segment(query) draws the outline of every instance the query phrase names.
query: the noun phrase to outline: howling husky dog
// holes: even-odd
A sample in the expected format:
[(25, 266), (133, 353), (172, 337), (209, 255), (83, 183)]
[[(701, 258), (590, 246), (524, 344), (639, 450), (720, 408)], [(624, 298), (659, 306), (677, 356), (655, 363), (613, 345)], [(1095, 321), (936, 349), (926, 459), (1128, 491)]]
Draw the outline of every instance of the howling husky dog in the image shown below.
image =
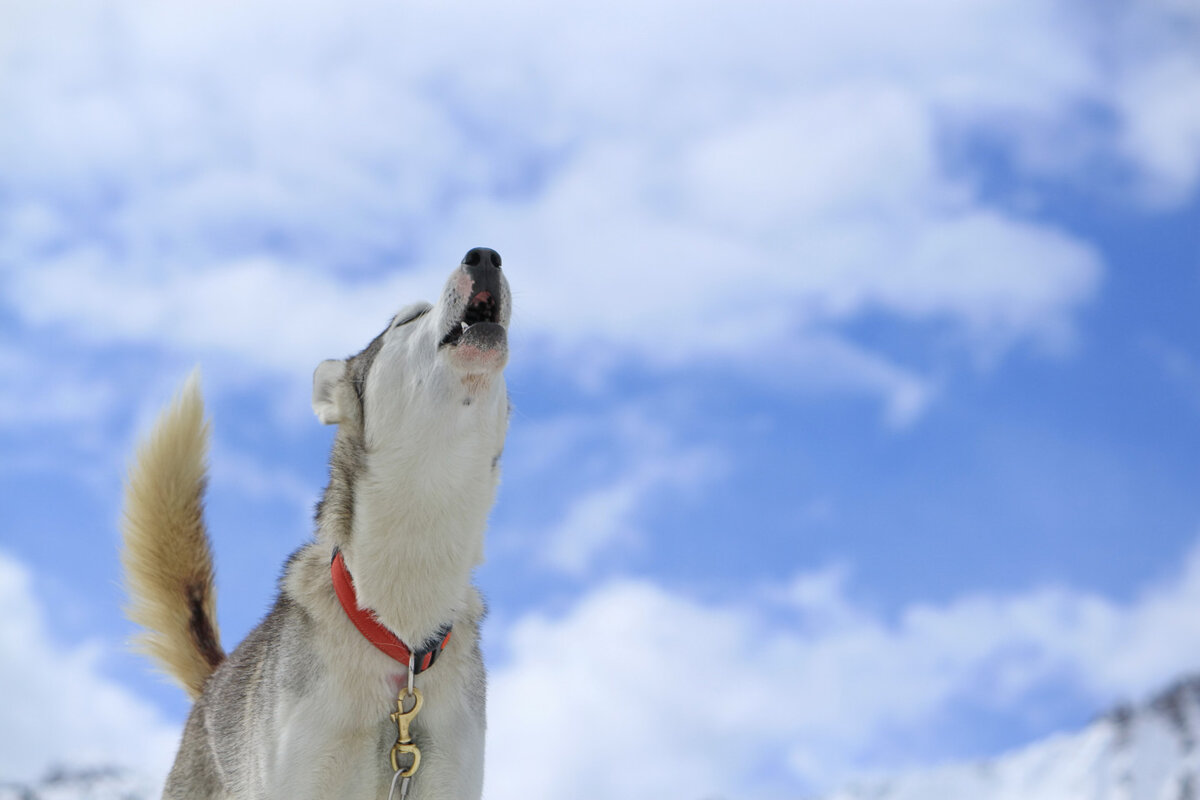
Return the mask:
[[(289, 558), (272, 611), (228, 657), (222, 650), (217, 631), (211, 554), (202, 515), (208, 429), (196, 380), (191, 378), (141, 448), (127, 483), (123, 554), (132, 620), (148, 629), (141, 645), (195, 700), (164, 793), (165, 798), (374, 798), (388, 798), (397, 770), (419, 769), (405, 785), (410, 800), (479, 798), (482, 786), (485, 719), (485, 674), (478, 643), (483, 604), (470, 575), (482, 558), (484, 528), (495, 496), (510, 407), (503, 378), (512, 300), (497, 252), (476, 247), (451, 274), (438, 303), (407, 305), (357, 356), (322, 362), (314, 373), (313, 408), (322, 423), (337, 424), (328, 485), (316, 511), (316, 537)], [(415, 747), (401, 751), (399, 767), (389, 762), (399, 723), (388, 717), (398, 699), (410, 718)], [(423, 702), (410, 695), (410, 665)]]

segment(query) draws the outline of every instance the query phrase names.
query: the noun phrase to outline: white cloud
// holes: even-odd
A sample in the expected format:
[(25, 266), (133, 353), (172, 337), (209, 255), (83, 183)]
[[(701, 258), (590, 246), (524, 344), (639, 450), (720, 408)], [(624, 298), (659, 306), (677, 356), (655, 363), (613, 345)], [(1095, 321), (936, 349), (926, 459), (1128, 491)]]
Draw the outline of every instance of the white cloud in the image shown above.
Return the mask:
[(1110, 83), (1111, 101), (1114, 106), (1115, 147), (1134, 167), (1133, 182), (1141, 200), (1154, 207), (1176, 207), (1192, 201), (1200, 179), (1200, 37), (1200, 7), (1187, 0), (1149, 0), (1139, 3), (1118, 4), (1103, 20), (1103, 26), (1111, 38), (1109, 56), (1113, 63)]
[(937, 381), (923, 376), (835, 335), (822, 333), (814, 333), (793, 342), (773, 342), (769, 344), (769, 358), (766, 364), (739, 365), (738, 369), (751, 372), (756, 379), (793, 392), (799, 387), (811, 392), (835, 392), (861, 394), (879, 398), (882, 404), (884, 422), (893, 429), (903, 429), (920, 417), (938, 397), (941, 387)]
[(267, 257), (218, 264), (204, 270), (163, 269), (137, 275), (120, 269), (101, 251), (73, 253), (35, 269), (9, 273), (7, 287), (11, 296), (20, 298), (20, 309), (28, 324), (73, 332), (84, 341), (101, 344), (154, 342), (187, 352), (223, 354), (243, 358), (266, 367), (305, 374), (324, 358), (345, 356), (360, 349), (384, 327), (392, 314), (412, 297), (435, 296), (456, 261), (452, 260), (436, 274), (409, 272), (375, 281), (348, 283)]
[[(931, 166), (932, 133), (906, 136), (904, 118), (922, 113), (903, 109), (904, 99), (868, 92), (845, 92), (843, 96), (806, 98), (794, 116), (757, 121), (758, 130), (726, 132), (678, 159), (641, 148), (603, 148), (577, 158), (553, 179), (536, 207), (480, 203), (452, 230), (484, 231), (483, 239), (510, 242), (524, 256), (513, 265), (522, 321), (567, 354), (597, 340), (654, 362), (680, 363), (703, 359), (748, 360), (769, 366), (776, 345), (814, 335), (836, 336), (840, 326), (873, 311), (911, 321), (945, 320), (990, 348), (1027, 339), (1056, 346), (1067, 338), (1074, 312), (1095, 294), (1102, 269), (1096, 250), (1061, 231), (979, 206)], [(863, 129), (848, 141), (842, 131)], [(806, 166), (808, 158), (822, 165), (820, 171)], [(764, 138), (789, 144), (769, 147)]]
[(312, 510), (320, 496), (320, 487), (308, 484), (285, 466), (268, 465), (250, 453), (229, 447), (218, 438), (212, 452), (212, 464), (210, 472), (214, 481), (225, 490), (231, 490), (258, 501), (273, 499), (281, 500), (295, 509), (298, 517), (307, 524), (312, 514)]
[[(900, 767), (914, 757), (904, 742), (929, 735), (929, 726), (947, 720), (962, 703), (1016, 713), (1027, 693), (1066, 679), (1101, 705), (1152, 689), (1200, 662), (1200, 549), (1196, 547), (1181, 571), (1124, 603), (1068, 588), (1046, 588), (1008, 595), (970, 595), (941, 604), (915, 603), (888, 619), (853, 599), (844, 567), (798, 576), (790, 587), (726, 604), (703, 603), (643, 580), (617, 580), (591, 590), (561, 617), (530, 614), (513, 624), (503, 638), (511, 660), (492, 671), (488, 796), (500, 800), (511, 797), (775, 797), (832, 785), (857, 770)], [(538, 769), (512, 769), (537, 753)]]
[(1142, 185), (1147, 198), (1159, 205), (1174, 206), (1186, 201), (1200, 180), (1200, 54), (1194, 48), (1191, 52), (1169, 53), (1147, 64), (1140, 64), (1123, 77), (1119, 90), (1119, 101), (1124, 111), (1120, 145), (1132, 158), (1138, 159), (1143, 170)]
[(59, 358), (40, 360), (27, 352), (0, 342), (0, 370), (6, 378), (0, 386), (0, 406), (7, 410), (7, 423), (26, 429), (32, 425), (51, 423), (89, 424), (105, 418), (117, 403), (117, 389), (107, 381), (78, 369), (64, 369), (64, 361)]
[(0, 551), (0, 685), (5, 686), (4, 702), (0, 704), (0, 780), (28, 781), (40, 777), (50, 767), (127, 766), (160, 779), (165, 777), (181, 734), (177, 726), (168, 723), (152, 705), (103, 674), (100, 665), (104, 649), (98, 642), (69, 647), (55, 641), (35, 590), (33, 573), (10, 556)]
[[(364, 317), (430, 291), (430, 279), (469, 245), (488, 242), (507, 254), (518, 296), (517, 324), (571, 370), (598, 350), (661, 364), (707, 359), (771, 369), (777, 349), (836, 339), (850, 353), (844, 325), (874, 312), (910, 322), (940, 321), (969, 356), (997, 356), (1023, 341), (1056, 351), (1070, 343), (1076, 311), (1097, 292), (1102, 266), (1098, 253), (1068, 232), (993, 205), (948, 166), (943, 145), (986, 133), (1016, 148), (1031, 172), (1054, 169), (1088, 181), (1095, 158), (1124, 159), (1161, 202), (1183, 202), (1199, 180), (1193, 27), (1162, 33), (1187, 5), (1141, 4), (1110, 26), (1074, 4), (861, 1), (803, 8), (787, 2), (701, 3), (465, 4), (352, 2), (336, 9), (317, 3), (112, 4), (103, 9), (67, 0), (52, 4), (18, 3), (12, 14), (23, 34), (5, 39), (5, 56), (22, 69), (0, 88), (0, 101), (20, 123), (0, 131), (0, 174), (10, 203), (0, 210), (0, 260), (37, 274), (4, 280), (9, 303), (27, 324), (62, 326), (86, 342), (137, 341), (193, 352), (217, 349), (275, 369), (308, 369), (331, 343), (358, 346)], [(845, 387), (881, 392), (891, 420), (915, 417), (924, 404), (877, 382), (862, 382), (848, 360)], [(862, 355), (930, 395), (930, 381), (878, 349)], [(385, 263), (424, 265), (412, 279), (374, 277)], [(1145, 49), (1124, 40), (1127, 31), (1148, 31)], [(1097, 125), (1091, 108), (1113, 115), (1114, 126)]]

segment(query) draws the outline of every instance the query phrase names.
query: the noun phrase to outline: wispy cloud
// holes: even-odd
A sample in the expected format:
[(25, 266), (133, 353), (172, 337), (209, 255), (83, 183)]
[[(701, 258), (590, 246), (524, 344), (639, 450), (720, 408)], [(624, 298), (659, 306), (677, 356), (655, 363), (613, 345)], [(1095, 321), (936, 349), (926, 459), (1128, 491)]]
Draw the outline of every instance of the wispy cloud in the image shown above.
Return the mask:
[(1200, 359), (1177, 345), (1157, 337), (1145, 337), (1142, 341), (1142, 346), (1152, 360), (1158, 364), (1166, 377), (1190, 403), (1196, 410), (1200, 412)]
[(504, 481), (547, 487), (547, 491), (525, 496), (534, 503), (519, 510), (521, 533), (500, 528), (493, 538), (499, 548), (530, 553), (541, 566), (579, 579), (595, 574), (597, 566), (619, 554), (621, 563), (631, 554), (641, 553), (648, 543), (647, 521), (674, 502), (686, 502), (719, 478), (727, 467), (728, 457), (710, 442), (680, 442), (665, 419), (667, 402), (662, 398), (642, 398), (596, 413), (575, 413), (537, 420), (524, 420), (511, 432)]
[(0, 370), (6, 378), (0, 388), (0, 406), (6, 410), (4, 425), (26, 429), (49, 425), (75, 425), (93, 423), (108, 416), (117, 404), (119, 392), (109, 379), (83, 367), (78, 361), (58, 353), (51, 356), (34, 348), (22, 349), (0, 341)]
[(660, 508), (666, 498), (687, 493), (710, 481), (719, 471), (720, 458), (713, 452), (702, 448), (637, 453), (632, 464), (622, 466), (613, 480), (591, 488), (572, 500), (570, 506), (546, 537), (543, 559), (550, 567), (578, 576), (587, 573), (597, 560), (617, 546), (636, 550), (644, 544), (645, 530), (642, 518), (652, 507)]

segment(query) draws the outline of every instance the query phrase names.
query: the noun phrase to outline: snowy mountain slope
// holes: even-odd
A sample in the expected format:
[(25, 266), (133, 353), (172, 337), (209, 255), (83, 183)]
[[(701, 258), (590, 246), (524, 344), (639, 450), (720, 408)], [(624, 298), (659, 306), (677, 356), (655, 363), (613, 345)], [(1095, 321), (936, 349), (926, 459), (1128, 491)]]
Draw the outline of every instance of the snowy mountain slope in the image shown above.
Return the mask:
[(1118, 708), (1077, 733), (1057, 735), (996, 759), (970, 764), (954, 764), (900, 775), (892, 778), (858, 781), (823, 800), (1200, 800), (1200, 753), (1197, 749), (1197, 737), (1200, 733), (1200, 676), (1176, 684), (1143, 706)]

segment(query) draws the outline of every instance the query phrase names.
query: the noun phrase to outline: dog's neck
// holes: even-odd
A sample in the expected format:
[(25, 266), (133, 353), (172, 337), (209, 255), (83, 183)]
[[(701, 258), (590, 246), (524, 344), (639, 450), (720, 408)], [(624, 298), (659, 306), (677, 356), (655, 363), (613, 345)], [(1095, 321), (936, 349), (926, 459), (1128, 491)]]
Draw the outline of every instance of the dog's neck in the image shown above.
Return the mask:
[(484, 532), (497, 489), (497, 459), (507, 421), (507, 400), (502, 410), (473, 409), (466, 405), (453, 409), (461, 418), (421, 430), (398, 432), (391, 440), (398, 445), (363, 448), (359, 471), (344, 489), (351, 492), (347, 530), (332, 539), (342, 550), (362, 606), (373, 610), (382, 623), (408, 644), (418, 646), (461, 612), (467, 599), (473, 569), (482, 561)]

